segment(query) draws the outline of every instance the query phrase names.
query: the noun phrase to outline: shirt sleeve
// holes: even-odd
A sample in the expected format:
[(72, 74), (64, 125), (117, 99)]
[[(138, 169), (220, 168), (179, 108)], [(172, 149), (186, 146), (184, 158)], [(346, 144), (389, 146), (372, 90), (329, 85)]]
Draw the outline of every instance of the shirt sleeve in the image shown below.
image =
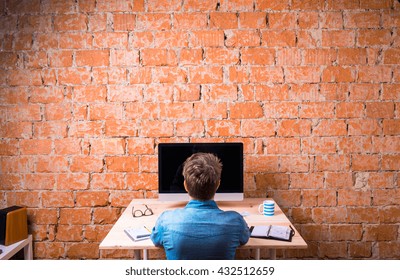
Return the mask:
[(242, 225), (242, 232), (240, 236), (240, 244), (242, 245), (247, 243), (250, 237), (250, 230), (245, 220), (241, 217), (240, 217)]
[(153, 227), (152, 232), (150, 237), (155, 246), (159, 247), (163, 246), (163, 226), (162, 228), (163, 213), (162, 213), (157, 220), (155, 226)]

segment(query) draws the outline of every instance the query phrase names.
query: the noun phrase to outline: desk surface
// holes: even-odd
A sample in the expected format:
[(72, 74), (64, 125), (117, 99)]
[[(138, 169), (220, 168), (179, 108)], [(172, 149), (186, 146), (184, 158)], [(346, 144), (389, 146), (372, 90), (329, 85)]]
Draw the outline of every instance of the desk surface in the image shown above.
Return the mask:
[[(134, 199), (129, 205), (112, 228), (100, 245), (98, 249), (157, 249), (150, 239), (135, 242), (130, 239), (124, 231), (125, 228), (144, 225), (150, 229), (152, 229), (158, 217), (163, 211), (178, 208), (183, 208), (188, 202), (166, 202), (153, 199)], [(240, 247), (242, 249), (264, 248), (273, 249), (303, 249), (307, 248), (307, 244), (288, 219), (277, 204), (275, 204), (275, 215), (270, 217), (259, 214), (258, 207), (265, 198), (247, 198), (242, 201), (228, 202), (216, 202), (220, 209), (225, 210), (234, 210), (240, 213), (247, 212), (248, 216), (243, 216), (249, 226), (270, 224), (279, 225), (291, 225), (296, 232), (292, 239), (292, 242), (279, 241), (275, 240), (254, 238), (250, 238), (248, 243)], [(132, 208), (144, 210), (146, 205), (153, 210), (154, 215), (150, 216), (144, 216), (137, 218), (132, 218)]]

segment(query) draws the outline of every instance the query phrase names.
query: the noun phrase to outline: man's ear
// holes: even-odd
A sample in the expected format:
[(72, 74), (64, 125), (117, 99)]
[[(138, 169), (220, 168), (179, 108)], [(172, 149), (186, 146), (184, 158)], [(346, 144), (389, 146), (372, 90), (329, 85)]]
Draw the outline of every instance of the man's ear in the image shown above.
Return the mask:
[(184, 180), (184, 187), (187, 193), (188, 193), (186, 180)]

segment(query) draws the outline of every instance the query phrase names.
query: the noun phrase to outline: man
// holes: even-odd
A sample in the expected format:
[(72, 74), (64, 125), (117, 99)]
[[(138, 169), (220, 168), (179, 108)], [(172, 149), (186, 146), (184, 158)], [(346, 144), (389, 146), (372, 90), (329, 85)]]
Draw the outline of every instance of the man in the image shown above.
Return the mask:
[(190, 197), (190, 201), (183, 209), (179, 209), (166, 211), (160, 215), (152, 232), (151, 239), (156, 246), (163, 246), (166, 253), (167, 259), (234, 259), (236, 248), (241, 245), (247, 243), (250, 234), (248, 226), (241, 215), (234, 211), (221, 211), (214, 200), (214, 196), (220, 183), (222, 165), (218, 157), (212, 154), (206, 153), (195, 153), (186, 160), (183, 168), (184, 186)]

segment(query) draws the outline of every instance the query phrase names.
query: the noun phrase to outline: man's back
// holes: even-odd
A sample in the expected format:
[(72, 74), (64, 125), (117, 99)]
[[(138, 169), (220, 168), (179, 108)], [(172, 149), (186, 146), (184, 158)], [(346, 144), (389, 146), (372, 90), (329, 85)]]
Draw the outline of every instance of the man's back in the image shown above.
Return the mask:
[(243, 218), (237, 212), (231, 211), (223, 211), (219, 209), (214, 201), (205, 201), (191, 200), (185, 208), (172, 211), (167, 211), (160, 215), (151, 237), (153, 242), (156, 246), (163, 246), (167, 255), (167, 259), (233, 259), (237, 247), (247, 242), (249, 238), (249, 230), (247, 225)]

